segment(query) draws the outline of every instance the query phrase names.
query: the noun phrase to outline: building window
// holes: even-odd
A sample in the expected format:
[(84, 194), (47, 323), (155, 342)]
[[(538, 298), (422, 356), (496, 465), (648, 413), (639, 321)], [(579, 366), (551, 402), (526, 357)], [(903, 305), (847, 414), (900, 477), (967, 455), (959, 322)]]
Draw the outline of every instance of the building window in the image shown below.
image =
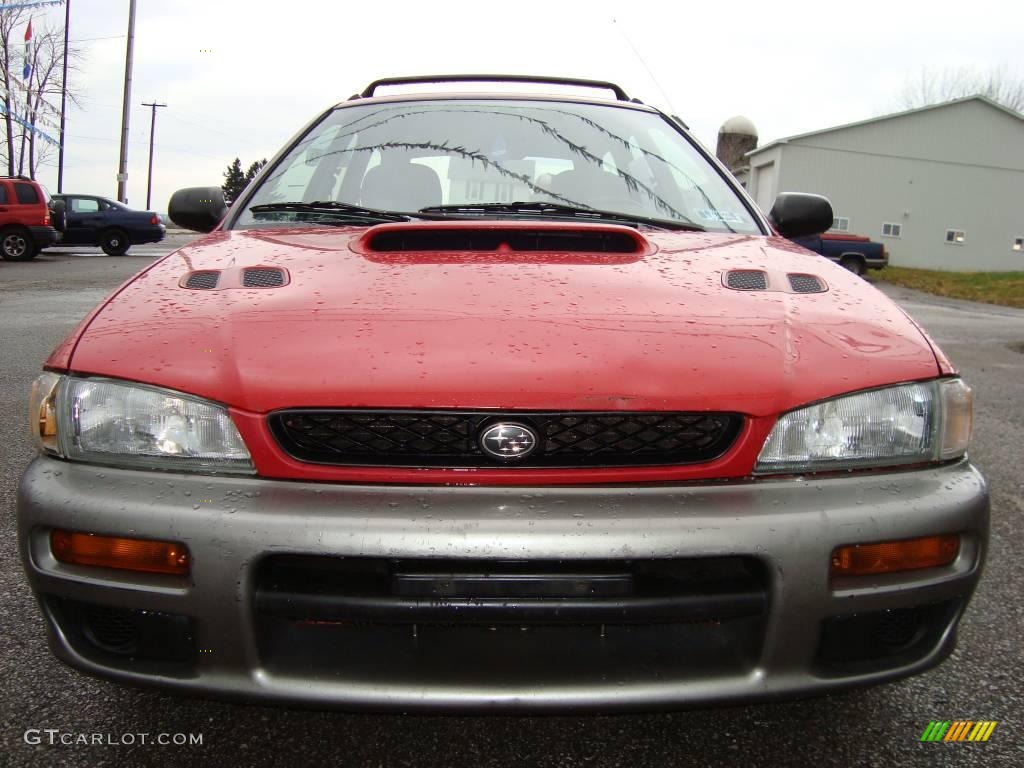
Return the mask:
[(882, 236), (886, 237), (901, 238), (902, 225), (899, 223), (886, 222), (882, 224)]
[(965, 241), (965, 232), (961, 230), (956, 230), (950, 229), (946, 230), (945, 241), (948, 244), (963, 244)]
[(1024, 237), (1018, 237), (1013, 240), (1012, 250), (1017, 252), (1024, 251)]
[(849, 217), (835, 217), (833, 221), (831, 229), (836, 231), (849, 232)]

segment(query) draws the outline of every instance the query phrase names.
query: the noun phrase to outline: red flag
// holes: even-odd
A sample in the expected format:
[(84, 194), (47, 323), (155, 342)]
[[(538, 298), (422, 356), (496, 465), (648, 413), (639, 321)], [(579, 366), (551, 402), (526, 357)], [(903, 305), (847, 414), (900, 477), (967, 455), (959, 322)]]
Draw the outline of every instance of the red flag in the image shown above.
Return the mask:
[(27, 26), (24, 39), (25, 41), (25, 54), (23, 72), (23, 77), (27, 83), (31, 73), (32, 49), (32, 24), (31, 17)]

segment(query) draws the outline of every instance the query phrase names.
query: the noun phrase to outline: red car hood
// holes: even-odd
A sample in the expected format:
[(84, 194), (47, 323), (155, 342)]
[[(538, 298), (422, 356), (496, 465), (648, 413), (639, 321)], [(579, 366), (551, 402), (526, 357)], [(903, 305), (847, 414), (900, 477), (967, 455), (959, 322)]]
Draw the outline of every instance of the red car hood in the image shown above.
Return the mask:
[[(357, 241), (365, 229), (216, 232), (170, 255), (120, 289), (77, 338), (51, 359), (50, 366), (155, 384), (195, 394), (253, 412), (306, 406), (616, 410), (723, 410), (763, 416), (844, 392), (939, 374), (932, 348), (901, 310), (871, 286), (832, 263), (778, 238), (681, 232), (645, 234), (652, 246), (637, 254), (514, 252), (502, 248), (486, 253), (360, 253)], [(179, 283), (193, 269), (235, 269), (258, 264), (287, 269), (289, 284), (276, 289), (188, 290)], [(787, 283), (786, 272), (817, 274), (828, 285), (828, 292), (738, 291), (725, 287), (722, 276), (731, 269), (765, 269), (773, 287)], [(533, 229), (560, 226), (531, 222)]]

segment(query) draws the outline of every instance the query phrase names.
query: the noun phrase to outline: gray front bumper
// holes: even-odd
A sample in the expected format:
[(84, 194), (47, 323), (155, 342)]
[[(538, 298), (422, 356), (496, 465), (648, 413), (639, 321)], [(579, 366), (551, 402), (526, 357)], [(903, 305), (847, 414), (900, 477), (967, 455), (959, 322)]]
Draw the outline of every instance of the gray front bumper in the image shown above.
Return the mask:
[[(980, 576), (988, 536), (988, 494), (982, 477), (966, 462), (931, 469), (802, 480), (791, 479), (692, 486), (624, 488), (369, 487), (119, 470), (37, 458), (25, 473), (17, 496), (20, 549), (31, 586), (43, 601), (51, 647), (60, 659), (91, 673), (131, 683), (155, 684), (187, 692), (346, 706), (527, 708), (661, 706), (760, 699), (822, 692), (847, 686), (881, 682), (920, 672), (941, 661), (954, 648), (956, 623)], [(274, 553), (390, 558), (466, 558), (511, 560), (643, 559), (745, 555), (760, 560), (767, 575), (769, 608), (755, 661), (740, 673), (619, 679), (610, 669), (585, 680), (521, 681), (512, 669), (500, 685), (460, 680), (346, 678), (337, 674), (281, 674), (264, 666), (254, 631), (253, 573), (259, 560)], [(75, 649), (44, 600), (53, 597), (192, 616), (199, 652), (189, 676), (146, 674), (88, 658)], [(814, 665), (823, 618), (916, 605), (951, 600), (957, 607), (934, 646), (911, 663), (845, 676), (821, 675)], [(55, 528), (185, 542), (193, 557), (189, 579), (84, 568), (57, 563), (49, 549), (48, 532)], [(829, 555), (837, 545), (908, 538), (943, 533), (962, 534), (961, 553), (950, 566), (829, 586)]]

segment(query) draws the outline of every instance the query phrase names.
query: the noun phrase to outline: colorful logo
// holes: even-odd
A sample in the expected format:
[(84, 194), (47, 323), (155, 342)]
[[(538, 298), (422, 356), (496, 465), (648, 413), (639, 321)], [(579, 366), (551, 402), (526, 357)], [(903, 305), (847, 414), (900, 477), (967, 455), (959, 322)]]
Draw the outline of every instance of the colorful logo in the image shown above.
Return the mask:
[(997, 724), (997, 721), (931, 721), (919, 739), (923, 742), (961, 742), (965, 741), (976, 742), (984, 742), (988, 741)]

